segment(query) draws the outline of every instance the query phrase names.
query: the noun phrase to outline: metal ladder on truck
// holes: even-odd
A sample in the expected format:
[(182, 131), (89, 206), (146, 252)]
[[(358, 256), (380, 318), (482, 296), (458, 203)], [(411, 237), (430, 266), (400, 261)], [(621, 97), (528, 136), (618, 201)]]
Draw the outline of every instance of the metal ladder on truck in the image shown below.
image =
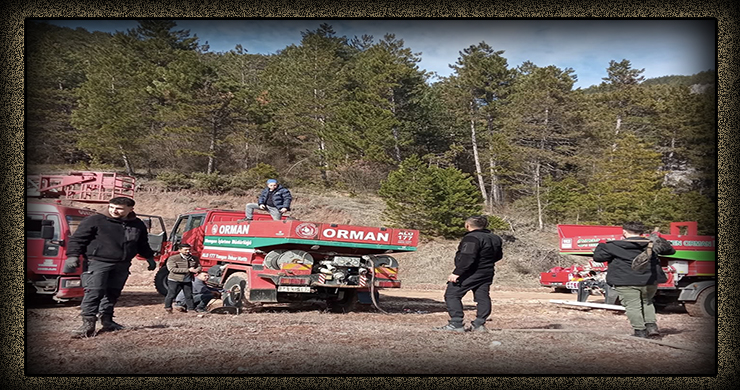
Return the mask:
[(133, 198), (135, 189), (135, 177), (109, 172), (77, 171), (64, 175), (30, 175), (26, 177), (26, 196), (33, 198), (58, 198), (88, 203), (106, 203), (113, 197), (124, 197)]

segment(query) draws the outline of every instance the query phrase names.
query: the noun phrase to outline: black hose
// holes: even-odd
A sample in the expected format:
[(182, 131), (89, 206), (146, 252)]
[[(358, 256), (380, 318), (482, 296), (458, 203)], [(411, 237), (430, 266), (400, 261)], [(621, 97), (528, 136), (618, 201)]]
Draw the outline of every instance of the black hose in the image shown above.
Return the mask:
[(379, 307), (375, 298), (374, 279), (375, 281), (375, 265), (372, 256), (368, 256), (368, 258), (371, 264), (371, 273), (370, 288), (371, 298), (372, 302), (376, 309), (385, 314), (390, 314)]

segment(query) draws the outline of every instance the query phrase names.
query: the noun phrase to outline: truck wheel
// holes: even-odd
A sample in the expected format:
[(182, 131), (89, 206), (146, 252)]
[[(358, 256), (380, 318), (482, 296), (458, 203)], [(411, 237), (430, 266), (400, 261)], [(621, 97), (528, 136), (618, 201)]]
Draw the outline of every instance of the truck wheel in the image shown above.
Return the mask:
[(388, 267), (395, 268), (399, 267), (398, 261), (393, 257), (392, 256), (384, 255), (376, 255), (375, 257), (375, 261), (374, 265), (377, 267), (384, 266)]
[(229, 276), (224, 285), (224, 294), (223, 298), (224, 306), (232, 306), (241, 307), (248, 306), (250, 303), (248, 299), (249, 295), (249, 274), (246, 272), (236, 272)]
[(618, 292), (612, 287), (607, 285), (604, 289), (605, 291), (605, 302), (606, 304), (615, 305), (621, 305), (621, 302), (619, 298)]
[(357, 308), (358, 300), (357, 295), (357, 291), (353, 289), (344, 290), (344, 294), (342, 299), (331, 299), (327, 300), (327, 304), (330, 311), (340, 313), (345, 313), (353, 311)]
[(168, 291), (167, 278), (169, 274), (169, 269), (165, 266), (160, 268), (159, 268), (155, 276), (154, 282), (157, 292), (166, 297)]
[(705, 289), (700, 293), (695, 302), (685, 302), (684, 306), (689, 315), (695, 317), (716, 317), (716, 286), (712, 286)]

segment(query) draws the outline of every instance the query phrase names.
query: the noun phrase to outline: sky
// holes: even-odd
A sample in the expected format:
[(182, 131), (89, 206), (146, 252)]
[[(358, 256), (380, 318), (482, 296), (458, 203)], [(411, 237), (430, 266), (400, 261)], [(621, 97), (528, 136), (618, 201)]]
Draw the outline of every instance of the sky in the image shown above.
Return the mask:
[[(393, 34), (415, 53), (420, 53), (419, 68), (435, 73), (442, 77), (451, 75), (452, 70), (449, 66), (457, 61), (463, 49), (484, 41), (495, 50), (503, 50), (509, 67), (517, 67), (527, 60), (541, 67), (552, 65), (562, 69), (572, 68), (577, 76), (576, 88), (585, 88), (602, 82), (611, 61), (630, 60), (633, 69), (644, 69), (643, 76), (650, 78), (672, 75), (690, 75), (711, 69), (716, 71), (716, 22), (712, 19), (460, 19), (374, 19), (186, 19), (177, 21), (177, 29), (189, 30), (192, 37), (197, 35), (200, 44), (208, 43), (211, 52), (225, 52), (234, 49), (238, 43), (250, 54), (273, 54), (292, 44), (300, 45), (301, 31), (316, 30), (321, 23), (329, 23), (338, 36), (350, 38), (371, 35), (378, 41), (387, 33)], [(138, 25), (135, 20), (113, 19), (92, 20), (56, 19), (49, 22), (60, 26), (106, 32), (125, 31)]]

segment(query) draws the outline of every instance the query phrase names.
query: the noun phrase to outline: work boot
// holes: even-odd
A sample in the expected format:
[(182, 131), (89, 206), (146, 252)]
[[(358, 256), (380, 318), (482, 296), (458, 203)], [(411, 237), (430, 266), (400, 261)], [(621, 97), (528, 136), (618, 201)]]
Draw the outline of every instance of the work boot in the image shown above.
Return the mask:
[(168, 314), (172, 314), (173, 313), (173, 309), (171, 308), (165, 308), (165, 312)]
[(180, 306), (176, 305), (175, 307), (178, 311), (183, 312), (183, 313), (188, 311), (186, 307), (182, 306)]
[(433, 330), (444, 331), (449, 331), (463, 333), (466, 331), (464, 327), (465, 326), (449, 323), (446, 326), (433, 328), (435, 329)]
[(476, 325), (474, 322), (471, 322), (471, 331), (473, 332), (484, 333), (488, 332), (488, 330), (485, 326), (485, 324)]
[(648, 336), (648, 331), (645, 329), (635, 329), (634, 332), (633, 336), (636, 337), (643, 338), (647, 338)]
[(83, 316), (82, 319), (83, 323), (79, 328), (73, 331), (73, 338), (82, 338), (93, 337), (95, 334), (95, 329), (97, 320), (97, 316)]
[(656, 337), (660, 336), (660, 333), (656, 323), (648, 323), (646, 324), (645, 324), (648, 337), (649, 336)]
[(112, 320), (113, 314), (101, 314), (100, 319), (102, 326), (99, 332), (116, 331), (124, 329), (126, 328)]

